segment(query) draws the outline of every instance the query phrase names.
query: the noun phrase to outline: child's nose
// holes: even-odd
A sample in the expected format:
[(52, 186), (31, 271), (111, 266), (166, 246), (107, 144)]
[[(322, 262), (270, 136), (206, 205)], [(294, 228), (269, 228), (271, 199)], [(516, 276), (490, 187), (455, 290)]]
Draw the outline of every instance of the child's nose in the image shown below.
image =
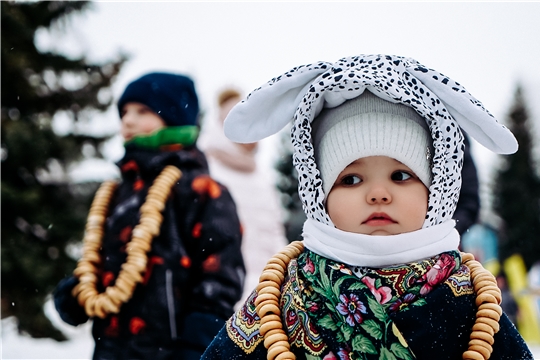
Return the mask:
[(391, 195), (384, 186), (380, 185), (374, 185), (370, 190), (367, 195), (367, 197), (368, 203), (372, 204), (383, 203), (390, 203), (392, 200)]
[(122, 116), (121, 121), (124, 125), (130, 126), (134, 123), (132, 114), (128, 113), (126, 113)]

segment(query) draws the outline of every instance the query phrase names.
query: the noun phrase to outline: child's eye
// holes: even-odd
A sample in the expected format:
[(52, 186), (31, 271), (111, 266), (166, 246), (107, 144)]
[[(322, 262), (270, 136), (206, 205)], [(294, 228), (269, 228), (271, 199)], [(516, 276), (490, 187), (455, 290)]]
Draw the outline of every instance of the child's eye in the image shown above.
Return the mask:
[(341, 180), (341, 184), (344, 185), (355, 185), (363, 181), (362, 180), (360, 177), (359, 177), (355, 175), (345, 175)]
[(391, 176), (391, 179), (394, 181), (405, 181), (412, 178), (413, 176), (409, 173), (405, 171), (400, 171), (402, 170), (394, 172)]

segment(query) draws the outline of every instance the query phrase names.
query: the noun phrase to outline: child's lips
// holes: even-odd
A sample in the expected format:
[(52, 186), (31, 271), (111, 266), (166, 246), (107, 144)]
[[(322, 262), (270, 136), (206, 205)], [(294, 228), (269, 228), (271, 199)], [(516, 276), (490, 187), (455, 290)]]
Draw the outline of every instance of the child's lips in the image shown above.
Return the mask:
[(385, 213), (372, 213), (363, 223), (363, 224), (373, 226), (379, 226), (392, 224), (396, 223), (398, 223)]

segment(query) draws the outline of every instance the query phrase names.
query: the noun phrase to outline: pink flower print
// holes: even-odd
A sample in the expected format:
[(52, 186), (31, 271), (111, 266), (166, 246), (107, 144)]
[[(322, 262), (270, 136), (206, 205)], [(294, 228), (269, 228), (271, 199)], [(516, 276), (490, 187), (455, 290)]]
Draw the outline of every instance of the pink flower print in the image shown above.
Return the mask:
[(332, 351), (331, 351), (325, 356), (324, 356), (323, 360), (338, 360)]
[(447, 254), (441, 254), (440, 258), (437, 260), (436, 264), (425, 273), (420, 280), (426, 282), (420, 290), (420, 295), (425, 295), (429, 293), (435, 286), (445, 281), (453, 270), (455, 266), (455, 259), (451, 256)]
[(363, 321), (361, 314), (362, 313), (366, 314), (366, 308), (362, 302), (358, 298), (355, 294), (352, 294), (348, 297), (342, 293), (339, 297), (341, 302), (336, 306), (336, 308), (340, 314), (346, 316), (346, 322), (351, 326), (355, 326), (355, 322), (361, 324)]
[(330, 265), (331, 268), (335, 270), (338, 270), (343, 273), (350, 275), (352, 275), (352, 271), (349, 269), (343, 264), (336, 264), (334, 265)]
[(316, 302), (312, 301), (307, 301), (306, 303), (306, 307), (308, 311), (312, 313), (316, 312), (319, 308), (318, 304)]
[(378, 288), (376, 288), (375, 283), (375, 279), (374, 279), (367, 276), (363, 277), (361, 281), (367, 286), (376, 299), (380, 304), (384, 304), (388, 302), (392, 297), (390, 288), (386, 286), (382, 286)]
[(312, 274), (315, 272), (315, 268), (313, 263), (309, 257), (306, 257), (306, 263), (303, 268), (303, 270), (307, 273)]

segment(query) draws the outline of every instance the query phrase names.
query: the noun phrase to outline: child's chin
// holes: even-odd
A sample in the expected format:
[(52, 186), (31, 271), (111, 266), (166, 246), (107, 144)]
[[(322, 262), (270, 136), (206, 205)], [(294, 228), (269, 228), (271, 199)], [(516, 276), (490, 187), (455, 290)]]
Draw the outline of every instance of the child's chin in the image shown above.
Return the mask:
[(342, 229), (340, 230), (352, 233), (375, 236), (386, 236), (394, 235), (398, 234), (394, 231), (393, 231), (386, 229), (379, 229), (381, 228), (375, 229), (369, 229), (362, 228), (364, 229), (345, 229), (347, 230)]
[(386, 230), (382, 229), (378, 229), (371, 232), (365, 234), (367, 235), (378, 236), (385, 236), (396, 235), (396, 233)]

